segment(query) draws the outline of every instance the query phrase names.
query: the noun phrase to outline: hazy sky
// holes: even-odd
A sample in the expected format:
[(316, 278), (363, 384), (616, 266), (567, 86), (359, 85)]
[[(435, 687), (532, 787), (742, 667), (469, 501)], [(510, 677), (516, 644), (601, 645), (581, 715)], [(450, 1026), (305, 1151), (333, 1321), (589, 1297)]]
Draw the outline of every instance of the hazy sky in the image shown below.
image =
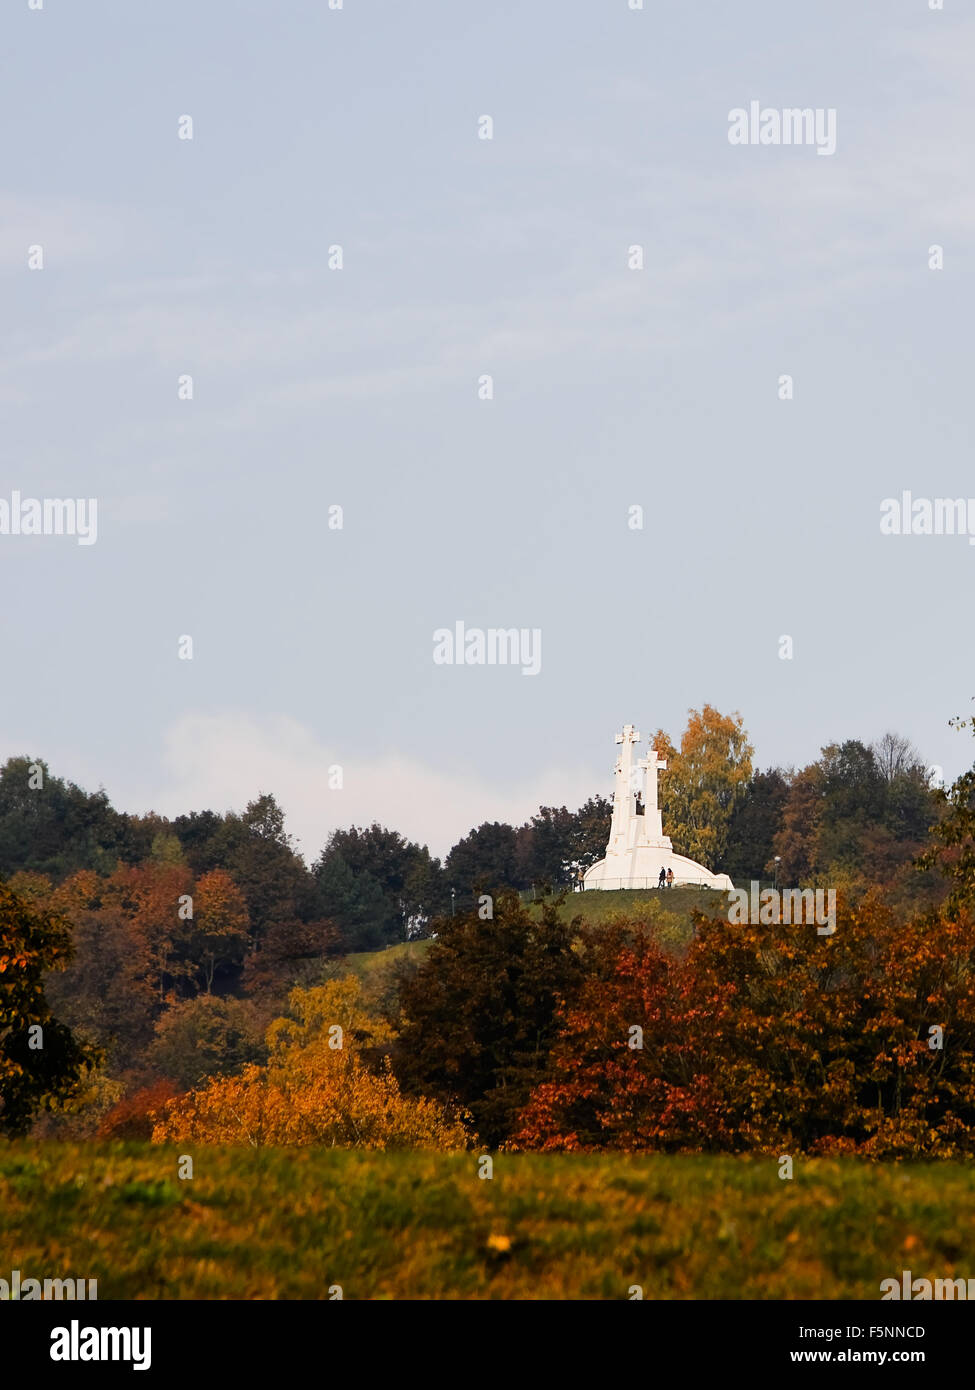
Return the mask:
[[(0, 535), (4, 669), (0, 757), (28, 751), (127, 810), (229, 809), (271, 789), (310, 856), (333, 827), (379, 819), (443, 852), (474, 824), (611, 791), (614, 732), (626, 721), (680, 735), (689, 706), (741, 710), (761, 765), (809, 762), (827, 741), (901, 731), (950, 777), (972, 762), (973, 742), (946, 725), (975, 695), (971, 614), (975, 550), (963, 536), (881, 536), (880, 501), (891, 495), (975, 497), (972, 444), (975, 20), (959, 0), (817, 0), (816, 5), (645, 0), (491, 0), (225, 0), (10, 0), (3, 12), (1, 220), (3, 497), (97, 497), (98, 538)], [(836, 110), (836, 148), (730, 145), (729, 112), (750, 102)], [(433, 631), (456, 624), (541, 630), (542, 670), (433, 663)], [(628, 269), (629, 246), (644, 246), (645, 269)], [(193, 375), (194, 400), (177, 399), (180, 375)], [(944, 270), (929, 270), (930, 245), (944, 246)], [(343, 766), (344, 789), (327, 789), (331, 764)], [(327, 529), (331, 504), (344, 508), (343, 530)], [(781, 375), (794, 377), (794, 400), (778, 399)], [(477, 398), (481, 375), (493, 377), (494, 400)], [(631, 505), (645, 508), (643, 531), (628, 526)], [(193, 636), (193, 660), (178, 659), (181, 635)], [(28, 247), (40, 245), (44, 269), (28, 269)]]

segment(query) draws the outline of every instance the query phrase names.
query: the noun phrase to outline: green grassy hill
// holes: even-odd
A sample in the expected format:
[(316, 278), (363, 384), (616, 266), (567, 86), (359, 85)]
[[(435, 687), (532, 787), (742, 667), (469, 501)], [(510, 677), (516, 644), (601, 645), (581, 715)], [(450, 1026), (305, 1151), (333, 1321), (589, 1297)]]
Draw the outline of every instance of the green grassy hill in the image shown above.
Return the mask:
[(193, 1179), (178, 1180), (176, 1149), (142, 1144), (85, 1144), (0, 1143), (0, 1276), (97, 1278), (99, 1298), (326, 1298), (335, 1284), (351, 1299), (626, 1299), (636, 1283), (648, 1298), (878, 1298), (880, 1281), (906, 1268), (926, 1277), (975, 1276), (970, 1234), (975, 1224), (975, 1169), (960, 1165), (874, 1166), (859, 1163), (797, 1160), (792, 1181), (780, 1180), (774, 1159), (495, 1155), (493, 1180), (477, 1178), (477, 1156), (306, 1150), (197, 1149)]
[(585, 921), (595, 924), (607, 922), (619, 916), (651, 923), (661, 946), (677, 950), (690, 940), (693, 932), (692, 911), (699, 909), (710, 915), (727, 913), (728, 899), (726, 894), (703, 888), (681, 887), (664, 890), (636, 890), (594, 891), (567, 894), (560, 908), (563, 918), (581, 917)]
[(393, 965), (399, 960), (412, 959), (420, 962), (431, 944), (428, 939), (409, 942), (399, 943), (380, 950), (365, 952), (352, 953), (342, 958), (342, 962), (349, 972), (364, 976), (378, 969)]
[[(662, 945), (678, 947), (690, 939), (692, 932), (692, 913), (697, 907), (709, 915), (727, 912), (728, 895), (703, 888), (681, 887), (667, 890), (646, 890), (592, 891), (585, 893), (567, 893), (559, 909), (562, 917), (568, 920), (578, 916), (591, 923), (607, 922), (618, 915), (653, 923)], [(431, 944), (428, 939), (398, 944), (378, 951), (353, 953), (341, 958), (342, 973), (354, 973), (364, 980), (375, 972), (384, 970), (402, 960), (421, 961)], [(532, 898), (523, 894), (526, 905), (532, 906)]]
[(689, 918), (693, 909), (698, 908), (708, 913), (723, 912), (727, 910), (728, 895), (704, 888), (676, 887), (671, 889), (592, 891), (566, 894), (562, 911), (570, 916), (580, 915), (593, 922), (603, 921), (619, 914), (630, 916), (644, 915), (651, 919), (662, 914)]

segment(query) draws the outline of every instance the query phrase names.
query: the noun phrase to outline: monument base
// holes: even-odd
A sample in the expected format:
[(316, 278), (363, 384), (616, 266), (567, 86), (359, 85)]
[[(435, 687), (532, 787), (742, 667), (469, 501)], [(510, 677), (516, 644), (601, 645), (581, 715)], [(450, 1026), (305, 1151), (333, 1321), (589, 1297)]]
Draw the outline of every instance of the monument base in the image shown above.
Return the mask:
[(623, 854), (605, 858), (592, 865), (584, 876), (583, 890), (597, 889), (608, 890), (657, 888), (661, 869), (674, 871), (673, 886), (688, 886), (705, 887), (721, 891), (732, 891), (734, 886), (728, 874), (714, 874), (702, 865), (669, 849), (641, 846)]

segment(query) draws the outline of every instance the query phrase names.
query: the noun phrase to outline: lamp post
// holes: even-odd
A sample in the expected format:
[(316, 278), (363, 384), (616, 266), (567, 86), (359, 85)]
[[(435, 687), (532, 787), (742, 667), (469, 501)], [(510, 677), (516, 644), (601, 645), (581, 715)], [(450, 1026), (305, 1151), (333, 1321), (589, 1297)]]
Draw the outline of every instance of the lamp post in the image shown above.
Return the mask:
[(451, 888), (451, 916), (453, 917), (455, 914), (455, 902), (456, 890), (453, 888)]
[(777, 891), (777, 879), (781, 857), (777, 855), (774, 858), (774, 886)]

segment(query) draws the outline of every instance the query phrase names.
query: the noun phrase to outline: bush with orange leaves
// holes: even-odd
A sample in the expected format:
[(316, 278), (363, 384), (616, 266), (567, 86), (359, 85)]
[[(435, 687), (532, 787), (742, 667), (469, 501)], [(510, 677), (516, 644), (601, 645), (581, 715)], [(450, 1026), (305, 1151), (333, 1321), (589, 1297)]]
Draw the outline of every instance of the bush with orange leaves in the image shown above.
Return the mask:
[(384, 1059), (378, 1071), (370, 1070), (359, 1055), (363, 1049), (381, 1047), (392, 1037), (385, 1025), (369, 1016), (359, 1005), (360, 983), (352, 977), (309, 989), (295, 989), (288, 1000), (294, 1017), (275, 1020), (266, 1032), (270, 1058), (266, 1067), (248, 1066), (237, 1076), (215, 1079), (205, 1087), (169, 1102), (156, 1118), (152, 1136), (154, 1142), (343, 1147), (455, 1150), (466, 1148), (471, 1139), (461, 1119), (430, 1099), (405, 1097)]
[(683, 960), (665, 956), (641, 930), (588, 933), (589, 975), (580, 993), (563, 1011), (562, 1031), (550, 1055), (550, 1078), (537, 1086), (520, 1119), (510, 1147), (561, 1150), (756, 1151), (774, 1153), (855, 1153), (871, 1157), (956, 1157), (975, 1153), (975, 916), (966, 910), (899, 923), (872, 897), (858, 906), (841, 905), (836, 934), (819, 936), (815, 926), (741, 925), (698, 916), (695, 938)]
[(153, 1115), (162, 1106), (178, 1094), (177, 1089), (169, 1079), (163, 1079), (123, 1097), (104, 1114), (95, 1133), (95, 1138), (99, 1140), (150, 1139), (154, 1123)]

